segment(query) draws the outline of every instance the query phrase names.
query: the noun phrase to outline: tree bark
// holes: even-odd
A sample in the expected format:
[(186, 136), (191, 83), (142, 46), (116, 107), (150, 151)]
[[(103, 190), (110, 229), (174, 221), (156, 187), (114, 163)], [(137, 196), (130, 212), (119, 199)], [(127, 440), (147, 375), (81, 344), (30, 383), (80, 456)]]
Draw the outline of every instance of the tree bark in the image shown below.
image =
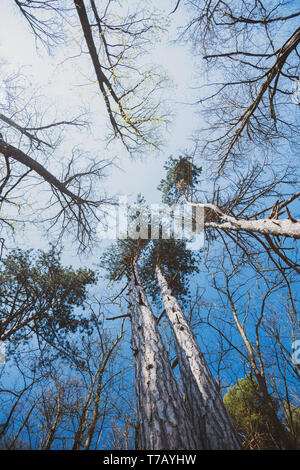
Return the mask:
[(265, 219), (253, 220), (237, 219), (230, 217), (233, 221), (215, 222), (205, 222), (204, 225), (206, 227), (210, 227), (224, 230), (243, 231), (253, 233), (259, 233), (265, 235), (271, 235), (282, 236), (290, 238), (299, 239), (300, 237), (300, 221), (298, 220), (294, 221), (294, 222), (288, 219)]
[(218, 206), (210, 203), (197, 203), (191, 202), (185, 199), (186, 203), (190, 205), (204, 208), (205, 212), (204, 227), (209, 227), (223, 230), (240, 231), (245, 231), (251, 233), (259, 233), (265, 235), (282, 236), (290, 238), (299, 239), (300, 237), (300, 220), (287, 218), (283, 219), (266, 218), (254, 220), (241, 219), (224, 213)]
[(200, 350), (195, 337), (176, 299), (171, 292), (159, 266), (156, 266), (156, 272), (157, 278), (166, 312), (175, 336), (175, 347), (182, 378), (186, 401), (192, 415), (194, 431), (201, 443), (204, 449), (212, 449), (216, 450), (227, 449), (237, 450), (241, 448), (240, 442), (229, 415), (219, 393), (217, 385), (208, 367), (204, 357)]
[(131, 315), (132, 335), (131, 342), (133, 351), (136, 389), (138, 408), (140, 441), (142, 449), (163, 450), (171, 449), (182, 450), (202, 449), (201, 443), (197, 442), (191, 419), (186, 408), (178, 385), (173, 373), (167, 352), (162, 341), (155, 318), (149, 305), (147, 297), (141, 285), (137, 271), (136, 261), (134, 261), (129, 282), (129, 307)]
[(49, 432), (46, 438), (46, 442), (42, 448), (44, 450), (49, 450), (54, 440), (59, 420), (61, 413), (61, 392), (58, 383), (57, 388), (57, 408), (54, 421), (51, 426), (49, 430)]

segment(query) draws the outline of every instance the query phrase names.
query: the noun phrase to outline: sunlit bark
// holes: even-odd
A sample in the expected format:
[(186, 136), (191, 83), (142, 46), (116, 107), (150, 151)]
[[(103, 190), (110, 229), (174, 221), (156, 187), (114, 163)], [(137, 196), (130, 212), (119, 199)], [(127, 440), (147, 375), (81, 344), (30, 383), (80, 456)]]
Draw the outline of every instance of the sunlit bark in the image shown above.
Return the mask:
[(210, 371), (190, 326), (187, 321), (176, 299), (172, 294), (160, 268), (157, 265), (156, 270), (157, 278), (166, 312), (175, 336), (175, 346), (187, 402), (192, 414), (194, 432), (202, 443), (204, 449), (240, 449), (240, 443), (236, 433), (218, 390), (217, 385)]
[(158, 329), (157, 324), (138, 276), (136, 265), (133, 264), (129, 290), (130, 307), (132, 330), (132, 346), (134, 361), (135, 377), (140, 429), (141, 448), (157, 450), (164, 449), (201, 449), (200, 443), (196, 441), (196, 435), (184, 404), (180, 390), (173, 373), (167, 352), (164, 346)]

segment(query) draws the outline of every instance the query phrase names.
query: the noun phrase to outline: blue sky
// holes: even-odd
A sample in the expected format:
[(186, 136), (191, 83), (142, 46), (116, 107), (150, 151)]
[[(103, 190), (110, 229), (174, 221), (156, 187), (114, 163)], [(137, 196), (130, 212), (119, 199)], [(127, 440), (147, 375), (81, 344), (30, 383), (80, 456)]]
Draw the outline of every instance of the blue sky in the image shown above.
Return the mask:
[[(154, 152), (146, 155), (140, 160), (131, 160), (124, 149), (114, 146), (106, 149), (104, 136), (106, 131), (105, 109), (101, 98), (87, 82), (84, 72), (89, 57), (73, 58), (76, 39), (76, 33), (72, 40), (56, 50), (52, 56), (47, 55), (43, 49), (37, 52), (33, 36), (24, 21), (13, 6), (11, 1), (7, 1), (1, 6), (0, 29), (0, 57), (6, 61), (10, 70), (21, 68), (28, 77), (28, 88), (33, 91), (39, 88), (39, 93), (57, 105), (62, 116), (65, 112), (76, 112), (81, 105), (88, 105), (91, 112), (92, 127), (90, 131), (71, 130), (61, 151), (67, 157), (73, 143), (85, 148), (92, 154), (101, 158), (115, 158), (116, 165), (110, 172), (108, 177), (104, 182), (104, 186), (109, 195), (125, 195), (134, 200), (137, 193), (142, 193), (149, 204), (159, 202), (161, 197), (156, 188), (164, 174), (163, 165), (170, 154), (176, 155), (191, 144), (190, 138), (195, 128), (201, 128), (201, 123), (195, 113), (196, 109), (190, 105), (195, 99), (195, 92), (191, 87), (202, 84), (195, 77), (194, 59), (186, 46), (169, 42), (176, 36), (176, 28), (186, 22), (179, 9), (171, 19), (173, 23), (161, 42), (152, 48), (147, 61), (163, 65), (174, 86), (165, 92), (174, 112), (169, 129), (165, 135), (166, 143), (159, 154)], [(71, 264), (75, 267), (82, 265), (96, 268), (102, 250), (108, 243), (96, 245), (92, 254), (78, 256), (76, 247), (66, 238), (63, 243), (64, 247), (62, 259), (64, 264)], [(29, 224), (17, 230), (15, 239), (8, 242), (8, 248), (16, 245), (23, 248), (47, 248), (49, 241), (42, 236), (42, 232)], [(198, 341), (208, 347), (211, 361), (215, 358), (214, 354), (219, 346), (218, 336), (213, 334), (211, 330), (202, 325)], [(191, 288), (194, 292), (197, 286), (206, 287), (206, 296), (213, 305), (216, 294), (209, 285), (209, 277), (204, 268), (200, 274), (192, 278)], [(240, 361), (234, 362), (234, 355), (230, 355), (228, 371), (223, 373), (226, 380), (235, 375), (244, 376)], [(112, 294), (113, 290), (118, 291), (124, 283), (111, 285), (102, 280), (96, 293), (104, 297)], [(228, 322), (232, 320), (229, 310), (225, 311), (217, 304), (214, 313), (219, 314)], [(259, 306), (257, 286), (250, 291), (254, 299), (253, 310)], [(272, 297), (274, 305), (278, 304), (279, 315), (281, 306), (281, 293)], [(174, 1), (165, 0), (164, 7), (166, 11), (171, 11), (174, 6)], [(115, 329), (120, 323), (105, 321), (108, 328)], [(233, 338), (237, 345), (242, 343), (240, 336), (235, 332)], [(55, 173), (56, 161), (49, 163), (49, 168)], [(244, 300), (242, 299), (239, 306), (243, 315)], [(249, 326), (250, 332), (254, 332), (254, 322)], [(125, 330), (130, 331), (128, 318)], [(246, 267), (243, 275), (250, 275)], [(114, 307), (115, 315), (119, 314), (117, 307)], [(38, 201), (33, 201), (32, 210)], [(158, 7), (161, 2), (153, 1)], [(129, 351), (128, 342), (125, 349)], [(287, 348), (291, 347), (287, 340)]]

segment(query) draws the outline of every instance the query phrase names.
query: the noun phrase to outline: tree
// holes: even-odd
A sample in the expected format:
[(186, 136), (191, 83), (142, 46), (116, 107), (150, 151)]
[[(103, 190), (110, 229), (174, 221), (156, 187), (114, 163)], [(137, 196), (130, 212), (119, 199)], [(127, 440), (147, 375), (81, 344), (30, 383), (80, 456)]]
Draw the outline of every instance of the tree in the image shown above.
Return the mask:
[(66, 3), (59, 0), (46, 0), (41, 3), (35, 0), (13, 0), (14, 3), (18, 11), (22, 14), (30, 29), (34, 34), (37, 46), (41, 43), (48, 51), (50, 53), (53, 47), (60, 44), (64, 41), (64, 29), (63, 24), (66, 19), (69, 8), (67, 8)]
[(193, 158), (189, 155), (182, 155), (176, 158), (170, 156), (164, 166), (166, 173), (166, 178), (162, 179), (158, 188), (162, 193), (162, 202), (168, 204), (173, 204), (179, 201), (183, 194), (188, 196), (192, 201), (193, 197), (193, 192), (197, 187), (202, 170), (201, 166), (198, 168), (193, 162)]
[[(200, 261), (185, 246), (185, 241), (160, 240), (152, 243), (146, 254), (143, 265), (143, 278), (147, 285), (146, 289), (152, 293), (152, 297), (156, 298), (158, 288), (162, 298), (165, 311), (175, 338), (175, 351), (181, 374), (184, 394), (193, 419), (193, 430), (203, 449), (240, 449), (240, 443), (233, 426), (224, 406), (216, 383), (208, 367), (191, 327), (180, 306), (177, 298), (186, 299), (187, 289), (187, 275), (198, 272), (196, 261)], [(151, 284), (151, 280), (156, 285), (156, 289)]]
[[(25, 446), (19, 438), (20, 434), (26, 425), (36, 404), (35, 400), (33, 407), (28, 400), (28, 395), (39, 380), (34, 373), (33, 377), (24, 377), (23, 387), (8, 390), (6, 387), (0, 389), (1, 404), (4, 405), (2, 409), (6, 412), (1, 414), (0, 439), (0, 448), (24, 448)], [(20, 423), (16, 416), (20, 416), (21, 412), (25, 413), (24, 420)], [(26, 407), (23, 401), (25, 396)]]
[[(33, 340), (23, 347), (22, 354), (9, 354), (0, 372), (0, 440), (3, 448), (44, 449), (98, 449), (109, 445), (109, 430), (113, 428), (117, 410), (123, 406), (123, 412), (126, 413), (125, 401), (123, 396), (122, 381), (126, 379), (126, 368), (120, 355), (120, 351), (123, 329), (116, 335), (104, 326), (102, 303), (93, 297), (87, 302), (85, 316), (93, 327), (88, 331), (69, 333), (66, 340), (58, 345), (47, 343), (47, 347), (36, 346)], [(119, 416), (118, 423), (122, 426), (122, 418)]]
[[(234, 254), (229, 258), (223, 253), (219, 253), (210, 259), (207, 257), (205, 264), (207, 270), (210, 274), (217, 297), (208, 299), (209, 305), (205, 305), (203, 297), (197, 301), (201, 309), (199, 316), (199, 323), (202, 328), (207, 324), (223, 338), (234, 355), (232, 361), (241, 361), (241, 367), (243, 372), (250, 370), (257, 384), (261, 400), (264, 400), (264, 421), (272, 432), (273, 443), (277, 448), (284, 449), (294, 448), (294, 441), (292, 436), (288, 433), (281, 417), (283, 410), (283, 403), (286, 402), (292, 405), (294, 401), (294, 388), (299, 381), (299, 373), (296, 366), (292, 364), (290, 355), (287, 348), (293, 339), (294, 334), (298, 335), (299, 325), (297, 318), (297, 300), (293, 291), (293, 276), (288, 280), (267, 264), (264, 253), (257, 261), (262, 263), (264, 269), (252, 270), (246, 260), (240, 259), (239, 254)], [(278, 398), (276, 406), (273, 399), (274, 393)], [(227, 314), (232, 311), (232, 321)], [(279, 411), (278, 402), (281, 406)]]
[[(79, 412), (78, 424), (75, 431), (72, 449), (75, 450), (89, 450), (92, 446), (95, 440), (96, 434), (98, 434), (97, 443), (99, 440), (99, 431), (97, 428), (98, 424), (102, 421), (101, 429), (107, 416), (110, 403), (113, 402), (112, 393), (115, 378), (122, 373), (122, 369), (115, 371), (112, 367), (112, 361), (115, 359), (123, 337), (123, 331), (124, 319), (119, 334), (114, 340), (105, 331), (101, 331), (100, 312), (97, 314), (92, 310), (92, 320), (94, 328), (97, 333), (97, 340), (88, 341), (82, 346), (86, 348), (86, 358), (80, 358), (82, 365), (78, 367), (83, 377), (83, 381), (86, 385), (85, 396), (83, 404)], [(79, 357), (75, 357), (73, 362), (77, 363)]]
[[(66, 128), (87, 126), (87, 122), (82, 115), (51, 120), (44, 111), (46, 105), (38, 96), (26, 96), (25, 91), (29, 84), (25, 76), (11, 84), (10, 76), (4, 82), (9, 85), (6, 103), (2, 103), (0, 111), (1, 132), (0, 153), (4, 156), (1, 167), (0, 198), (2, 233), (5, 229), (14, 230), (16, 222), (42, 222), (50, 230), (58, 229), (58, 239), (67, 233), (77, 241), (81, 250), (90, 249), (95, 238), (97, 225), (103, 221), (106, 206), (114, 202), (104, 194), (101, 181), (105, 174), (105, 169), (112, 163), (97, 156), (92, 158), (84, 149), (73, 148), (67, 159), (60, 156), (58, 144)], [(153, 8), (150, 14), (145, 8), (138, 9), (134, 4), (127, 13), (112, 0), (100, 6), (93, 0), (87, 2), (74, 0), (73, 6), (54, 0), (48, 0), (44, 2), (13, 0), (17, 12), (21, 14), (35, 37), (37, 47), (41, 42), (51, 54), (54, 47), (68, 40), (70, 21), (79, 20), (80, 34), (75, 38), (79, 46), (78, 56), (82, 56), (85, 42), (90, 56), (98, 87), (106, 109), (110, 125), (110, 132), (106, 142), (118, 138), (131, 154), (137, 152), (144, 153), (146, 148), (157, 148), (162, 144), (161, 125), (166, 123), (170, 113), (161, 102), (161, 90), (167, 81), (164, 72), (153, 66), (147, 67), (142, 59), (147, 51), (147, 45), (164, 29), (159, 13)], [(37, 177), (43, 188), (50, 190), (47, 198), (39, 198), (35, 190)], [(35, 218), (27, 212), (36, 196), (40, 203), (34, 210), (43, 215)], [(1, 243), (6, 239), (2, 236)]]
[(201, 352), (196, 339), (178, 303), (176, 298), (171, 292), (159, 266), (156, 267), (157, 278), (166, 311), (168, 317), (176, 338), (175, 346), (187, 402), (192, 411), (194, 428), (195, 432), (199, 433), (199, 440), (204, 441), (203, 447), (210, 449), (227, 449), (236, 450), (240, 448), (240, 443), (230, 419), (223, 405), (221, 397), (216, 383), (211, 373)]
[(64, 339), (68, 332), (80, 331), (88, 328), (88, 321), (84, 318), (78, 318), (74, 312), (75, 307), (83, 307), (87, 296), (87, 287), (96, 283), (96, 274), (91, 270), (81, 268), (77, 270), (61, 266), (59, 255), (55, 249), (51, 247), (50, 252), (14, 250), (1, 261), (2, 267), (0, 271), (1, 286), (0, 291), (0, 337), (2, 341), (10, 340), (9, 345), (17, 347), (23, 341), (27, 342), (33, 336), (37, 337), (41, 342), (45, 341), (53, 343), (58, 343)]
[(83, 114), (75, 117), (57, 119), (50, 106), (35, 90), (28, 90), (28, 79), (21, 72), (13, 75), (6, 74), (3, 90), (4, 98), (1, 102), (0, 111), (0, 202), (1, 214), (0, 218), (1, 232), (4, 240), (6, 232), (14, 231), (16, 225), (26, 222), (41, 224), (46, 228), (58, 229), (58, 240), (66, 232), (71, 233), (82, 249), (86, 248), (95, 235), (96, 225), (101, 219), (101, 209), (112, 201), (104, 195), (94, 197), (100, 182), (105, 175), (105, 170), (110, 164), (108, 160), (91, 158), (87, 153), (78, 148), (73, 148), (67, 158), (62, 158), (59, 145), (62, 141), (63, 134), (67, 129), (87, 127), (87, 122)]
[(300, 448), (300, 410), (299, 406), (296, 406), (289, 403), (285, 403), (284, 406), (286, 414), (285, 417), (285, 423), (289, 430), (293, 438), (295, 444), (295, 448), (298, 449)]
[[(141, 67), (137, 68), (134, 64), (144, 50), (148, 38), (154, 38), (153, 31), (162, 30), (158, 15), (154, 10), (149, 17), (143, 9), (121, 17), (115, 16), (109, 11), (111, 2), (109, 0), (104, 8), (97, 7), (95, 0), (89, 0), (93, 19), (89, 21), (89, 16), (83, 0), (74, 0), (75, 5), (83, 33), (93, 65), (100, 91), (103, 97), (113, 131), (113, 137), (119, 137), (129, 152), (133, 152), (139, 149), (142, 150), (149, 146), (158, 147), (160, 143), (158, 137), (158, 124), (167, 120), (167, 113), (162, 114), (159, 102), (155, 103), (152, 97), (163, 85), (166, 81), (162, 73), (156, 68), (152, 67), (152, 70)], [(101, 64), (97, 50), (96, 43), (101, 48), (103, 64)], [(121, 68), (125, 68), (130, 74), (124, 73)]]
[[(249, 361), (254, 372), (260, 388), (260, 392), (265, 399), (265, 411), (266, 417), (273, 429), (276, 436), (277, 445), (287, 448), (293, 447), (290, 437), (286, 432), (276, 413), (267, 384), (263, 363), (261, 355), (258, 330), (264, 314), (264, 307), (267, 299), (278, 286), (286, 285), (291, 299), (291, 289), (288, 271), (279, 270), (282, 276), (273, 283), (271, 287), (267, 280), (264, 278), (268, 288), (263, 296), (261, 314), (256, 325), (256, 349), (251, 344), (245, 332), (244, 325), (239, 319), (237, 310), (233, 303), (233, 299), (226, 289), (226, 292), (230, 299), (237, 328), (243, 339), (247, 348), (249, 355)], [(189, 197), (197, 192), (197, 187), (192, 186), (192, 178), (188, 179), (186, 175), (181, 176), (181, 169), (178, 164), (179, 160), (170, 159), (166, 166), (167, 172), (167, 177), (162, 183), (160, 187), (164, 192), (164, 198), (167, 199), (169, 204), (176, 202), (181, 198), (177, 191), (180, 189), (184, 202), (189, 203)], [(180, 327), (178, 318), (181, 320), (182, 316), (178, 314), (181, 310), (176, 299), (168, 287), (161, 270), (158, 265), (156, 269), (161, 285), (164, 290), (165, 304), (169, 303), (169, 316), (176, 325)], [(229, 224), (222, 226), (222, 212), (214, 205), (210, 203), (199, 204), (207, 210), (204, 213), (205, 217), (204, 226), (210, 227), (214, 227), (219, 231), (226, 231), (231, 228)], [(247, 249), (247, 245), (242, 245), (243, 251), (243, 255), (242, 262), (239, 256), (235, 257), (230, 252), (223, 236), (222, 239), (229, 254), (230, 260), (234, 267), (233, 270), (239, 273), (239, 264), (251, 261), (251, 251)], [(230, 200), (223, 204), (226, 210), (232, 212), (233, 207), (239, 206), (250, 187), (251, 177), (246, 185), (240, 185), (237, 197), (233, 198), (233, 205)], [(185, 159), (182, 163), (190, 168), (185, 174), (192, 174), (198, 169), (190, 159), (187, 166)], [(170, 266), (178, 274), (181, 270), (176, 263), (176, 260), (169, 256)], [(230, 282), (231, 276), (228, 272), (228, 267), (223, 265), (222, 273), (227, 282)], [(230, 215), (228, 218), (232, 223), (232, 227), (235, 231), (240, 229), (236, 220), (234, 222)], [(213, 273), (213, 281), (214, 287), (220, 291), (215, 275)], [(233, 242), (240, 248), (243, 240), (236, 238)], [(257, 253), (255, 257), (256, 270), (260, 273)], [(259, 195), (266, 194), (269, 189), (265, 187)], [(220, 219), (215, 223), (214, 218), (216, 214), (220, 215)], [(247, 206), (251, 208), (252, 201), (248, 199)], [(190, 348), (193, 343), (191, 338), (187, 343)], [(240, 289), (238, 285), (233, 293), (243, 288), (243, 283)], [(297, 271), (297, 265), (294, 263), (291, 267)], [(219, 193), (214, 193), (214, 197), (220, 198)], [(273, 263), (278, 267), (272, 256), (270, 256)], [(255, 182), (256, 175), (254, 171), (253, 177)], [(184, 322), (184, 329), (186, 329), (186, 322)], [(190, 383), (186, 379), (183, 383)], [(189, 401), (195, 403), (194, 398)], [(212, 264), (215, 268), (215, 259)], [(196, 403), (201, 403), (199, 399)], [(177, 182), (181, 181), (180, 186)], [(216, 436), (215, 431), (212, 435)], [(292, 197), (291, 201), (296, 198)]]
[[(283, 237), (299, 238), (299, 221), (293, 211), (297, 214), (297, 203), (299, 199), (298, 180), (291, 175), (297, 175), (298, 171), (294, 164), (294, 155), (298, 153), (299, 123), (296, 102), (292, 100), (293, 84), (299, 77), (299, 46), (300, 34), (297, 21), (300, 14), (294, 2), (235, 1), (185, 1), (189, 14), (188, 24), (184, 27), (180, 38), (190, 44), (195, 56), (201, 57), (201, 70), (205, 72), (204, 86), (199, 87), (199, 97), (197, 105), (204, 124), (193, 133), (196, 144), (193, 159), (195, 165), (200, 161), (205, 173), (207, 197), (188, 199), (203, 206), (206, 217), (206, 227), (212, 229), (228, 246), (232, 240), (245, 254), (265, 250), (272, 258), (274, 253), (279, 259), (275, 269), (284, 269), (288, 266), (299, 272), (296, 250), (290, 250), (296, 246)], [(210, 181), (209, 190), (206, 182)]]
[[(300, 193), (294, 194), (284, 200), (274, 199), (281, 196), (280, 185), (284, 185), (289, 173), (279, 176), (274, 175), (270, 183), (266, 183), (265, 179), (264, 166), (257, 165), (249, 169), (248, 173), (229, 178), (229, 191), (214, 185), (206, 203), (198, 201), (198, 195), (201, 190), (201, 183), (199, 179), (202, 170), (196, 167), (192, 158), (182, 157), (175, 159), (171, 156), (165, 166), (166, 172), (166, 178), (162, 180), (158, 188), (163, 191), (163, 201), (170, 205), (178, 202), (202, 208), (204, 216), (204, 227), (209, 234), (216, 233), (220, 235), (225, 245), (232, 240), (238, 248), (246, 253), (249, 259), (252, 249), (251, 244), (256, 243), (261, 244), (273, 261), (273, 253), (288, 267), (300, 272), (299, 265), (295, 256), (286, 254), (286, 249), (290, 249), (290, 244), (285, 243), (286, 238), (299, 239), (300, 233), (300, 222), (292, 217), (289, 208), (298, 197)], [(288, 217), (284, 219), (278, 218), (286, 212)], [(274, 201), (266, 206), (267, 197)], [(267, 211), (271, 211), (267, 218), (262, 217)], [(180, 167), (185, 167), (185, 175)]]
[[(155, 149), (161, 145), (162, 141), (160, 130), (161, 125), (167, 123), (169, 112), (160, 102), (160, 90), (168, 83), (164, 72), (155, 66), (148, 67), (139, 59), (147, 53), (149, 43), (158, 40), (157, 36), (165, 30), (159, 11), (153, 7), (150, 11), (134, 3), (122, 7), (112, 0), (108, 0), (102, 5), (95, 1), (73, 0), (73, 7), (68, 8), (56, 0), (45, 1), (43, 5), (36, 5), (35, 1), (24, 2), (15, 0), (19, 9), (37, 40), (43, 43), (50, 51), (66, 37), (66, 29), (70, 15), (74, 19), (74, 11), (78, 19), (81, 31), (79, 42), (86, 44), (99, 90), (104, 102), (111, 127), (109, 141), (117, 137), (130, 153), (144, 152), (146, 148)], [(80, 56), (84, 47), (80, 47)]]
[(274, 144), (289, 142), (294, 146), (299, 135), (299, 126), (295, 112), (295, 104), (291, 99), (293, 81), (299, 78), (299, 63), (298, 59), (300, 36), (298, 24), (299, 11), (293, 2), (242, 1), (225, 2), (200, 0), (186, 2), (192, 16), (182, 35), (192, 42), (195, 51), (200, 52), (208, 66), (208, 70), (219, 70), (218, 78), (207, 85), (210, 89), (208, 94), (200, 97), (198, 102), (209, 123), (208, 131), (203, 133), (203, 143), (200, 154), (214, 161), (218, 172), (229, 170), (231, 163), (237, 164), (243, 160), (250, 160), (256, 148), (274, 151)]
[[(230, 388), (224, 397), (224, 402), (242, 439), (244, 447), (250, 449), (277, 449), (276, 443), (277, 439), (272, 436), (274, 431), (265, 418), (265, 405), (264, 400), (259, 390), (259, 387), (254, 377), (250, 374), (245, 379), (239, 379), (236, 385)], [(274, 407), (278, 408), (279, 406), (273, 398)]]
[(120, 279), (125, 273), (128, 281), (128, 292), (129, 302), (128, 307), (131, 324), (131, 343), (133, 354), (136, 394), (138, 406), (139, 435), (142, 449), (201, 449), (201, 443), (196, 440), (189, 413), (184, 404), (182, 396), (171, 366), (168, 355), (159, 332), (157, 322), (154, 316), (141, 282), (138, 272), (137, 262), (140, 249), (143, 244), (129, 240), (121, 242), (106, 253), (102, 261), (109, 269), (111, 280)]
[[(294, 288), (295, 273), (299, 273), (296, 240), (300, 238), (300, 223), (297, 217), (297, 168), (294, 162), (299, 136), (299, 124), (295, 115), (296, 103), (291, 100), (293, 80), (299, 79), (299, 13), (292, 2), (185, 0), (192, 17), (182, 37), (191, 40), (195, 54), (200, 48), (210, 74), (208, 95), (201, 90), (198, 103), (206, 124), (195, 135), (196, 148), (166, 162), (167, 175), (160, 185), (165, 203), (194, 205), (202, 209), (209, 250), (203, 252), (201, 269), (212, 276), (213, 293), (207, 282), (208, 298), (189, 296), (188, 276), (193, 274), (197, 293), (200, 281), (198, 261), (186, 248), (185, 242), (132, 240), (122, 241), (108, 251), (102, 264), (107, 266), (111, 280), (127, 282), (118, 297), (128, 304), (127, 311), (115, 318), (130, 318), (137, 405), (137, 419), (130, 404), (122, 413), (111, 402), (119, 375), (112, 366), (120, 344), (122, 333), (111, 341), (100, 327), (100, 317), (94, 314), (77, 317), (75, 307), (86, 308), (86, 287), (94, 285), (96, 277), (93, 271), (64, 268), (51, 252), (36, 257), (18, 252), (6, 258), (0, 276), (0, 333), (3, 339), (14, 339), (12, 346), (22, 343), (27, 351), (37, 350), (37, 363), (22, 362), (16, 353), (14, 359), (17, 369), (28, 368), (21, 375), (23, 386), (0, 390), (4, 412), (3, 446), (9, 448), (51, 448), (55, 446), (91, 449), (99, 447), (104, 424), (110, 423), (113, 446), (126, 449), (135, 440), (135, 446), (150, 449), (240, 448), (239, 439), (223, 404), (220, 391), (224, 381), (247, 375), (227, 395), (227, 404), (248, 448), (296, 448), (298, 428), (295, 385), (299, 377), (299, 368), (291, 362), (290, 345), (297, 337), (299, 329)], [(55, 1), (12, 0), (35, 36), (51, 52), (69, 33), (68, 21), (77, 26), (78, 57), (86, 57), (89, 79), (99, 93), (110, 128), (109, 142), (118, 138), (130, 154), (160, 147), (160, 125), (168, 120), (161, 106), (160, 88), (166, 83), (157, 68), (149, 71), (143, 62), (144, 52), (156, 29), (164, 30), (153, 9), (129, 10), (113, 1), (77, 0), (68, 3)], [(95, 230), (110, 199), (97, 195), (107, 161), (91, 158), (80, 150), (73, 150), (62, 164), (58, 146), (63, 130), (82, 127), (86, 124), (84, 116), (58, 118), (44, 111), (43, 101), (25, 94), (25, 87), (7, 78), (8, 87), (0, 111), (0, 151), (2, 158), (0, 189), (1, 227), (13, 229), (16, 221), (33, 220), (30, 205), (45, 187), (51, 192), (39, 199), (37, 216), (51, 229), (59, 227), (59, 238), (69, 230), (83, 249), (91, 246)], [(191, 325), (198, 312), (202, 335), (208, 326), (218, 340), (205, 359), (203, 341), (200, 348)], [(166, 312), (175, 339), (176, 359), (172, 365), (162, 338), (161, 319)], [(76, 377), (70, 383), (60, 376), (58, 354)], [(148, 295), (157, 303), (161, 293), (165, 312), (155, 317)], [(180, 365), (181, 382), (176, 380), (175, 361)], [(182, 7), (183, 1), (174, 2), (173, 15)], [(6, 237), (2, 230), (0, 241), (0, 255)], [(222, 378), (221, 372), (227, 361), (231, 364)], [(217, 368), (218, 384), (210, 371)], [(120, 297), (128, 287), (128, 298)]]

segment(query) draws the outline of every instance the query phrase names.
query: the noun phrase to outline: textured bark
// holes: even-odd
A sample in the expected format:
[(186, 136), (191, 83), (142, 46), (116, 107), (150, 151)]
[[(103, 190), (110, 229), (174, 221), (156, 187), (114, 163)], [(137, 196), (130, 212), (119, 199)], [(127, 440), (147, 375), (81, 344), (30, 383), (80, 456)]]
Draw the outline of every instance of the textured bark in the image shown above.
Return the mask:
[(134, 359), (135, 378), (140, 430), (141, 449), (161, 450), (176, 449), (186, 450), (195, 449), (202, 449), (201, 444), (197, 443), (191, 420), (183, 401), (180, 391), (172, 370), (167, 352), (163, 344), (155, 319), (148, 302), (147, 297), (141, 285), (137, 271), (136, 265), (134, 262), (129, 285), (129, 307), (131, 315), (132, 335), (131, 341)]
[(204, 357), (200, 350), (195, 337), (176, 299), (171, 292), (160, 268), (157, 265), (156, 272), (158, 282), (161, 292), (164, 305), (169, 321), (174, 332), (176, 353), (182, 377), (183, 385), (186, 397), (186, 401), (192, 416), (194, 432), (204, 449), (231, 449), (236, 450), (241, 448), (241, 444), (218, 390), (217, 385), (208, 367)]
[(242, 231), (258, 233), (266, 235), (270, 235), (283, 236), (296, 239), (300, 239), (300, 221), (298, 220), (292, 221), (288, 219), (264, 219), (254, 220), (236, 219), (230, 216), (233, 220), (218, 223), (210, 222), (204, 223), (204, 227), (210, 227), (225, 230)]
[(57, 389), (57, 408), (55, 418), (53, 423), (51, 426), (44, 445), (42, 448), (44, 450), (49, 450), (54, 440), (61, 413), (61, 391), (58, 384)]
[(287, 218), (283, 219), (279, 219), (267, 218), (254, 220), (240, 219), (236, 217), (230, 216), (221, 211), (218, 206), (210, 203), (192, 203), (186, 199), (187, 205), (194, 205), (198, 207), (203, 207), (205, 211), (204, 227), (209, 227), (223, 230), (240, 231), (244, 231), (252, 233), (259, 233), (265, 235), (271, 235), (282, 236), (290, 238), (299, 239), (300, 237), (300, 220)]

